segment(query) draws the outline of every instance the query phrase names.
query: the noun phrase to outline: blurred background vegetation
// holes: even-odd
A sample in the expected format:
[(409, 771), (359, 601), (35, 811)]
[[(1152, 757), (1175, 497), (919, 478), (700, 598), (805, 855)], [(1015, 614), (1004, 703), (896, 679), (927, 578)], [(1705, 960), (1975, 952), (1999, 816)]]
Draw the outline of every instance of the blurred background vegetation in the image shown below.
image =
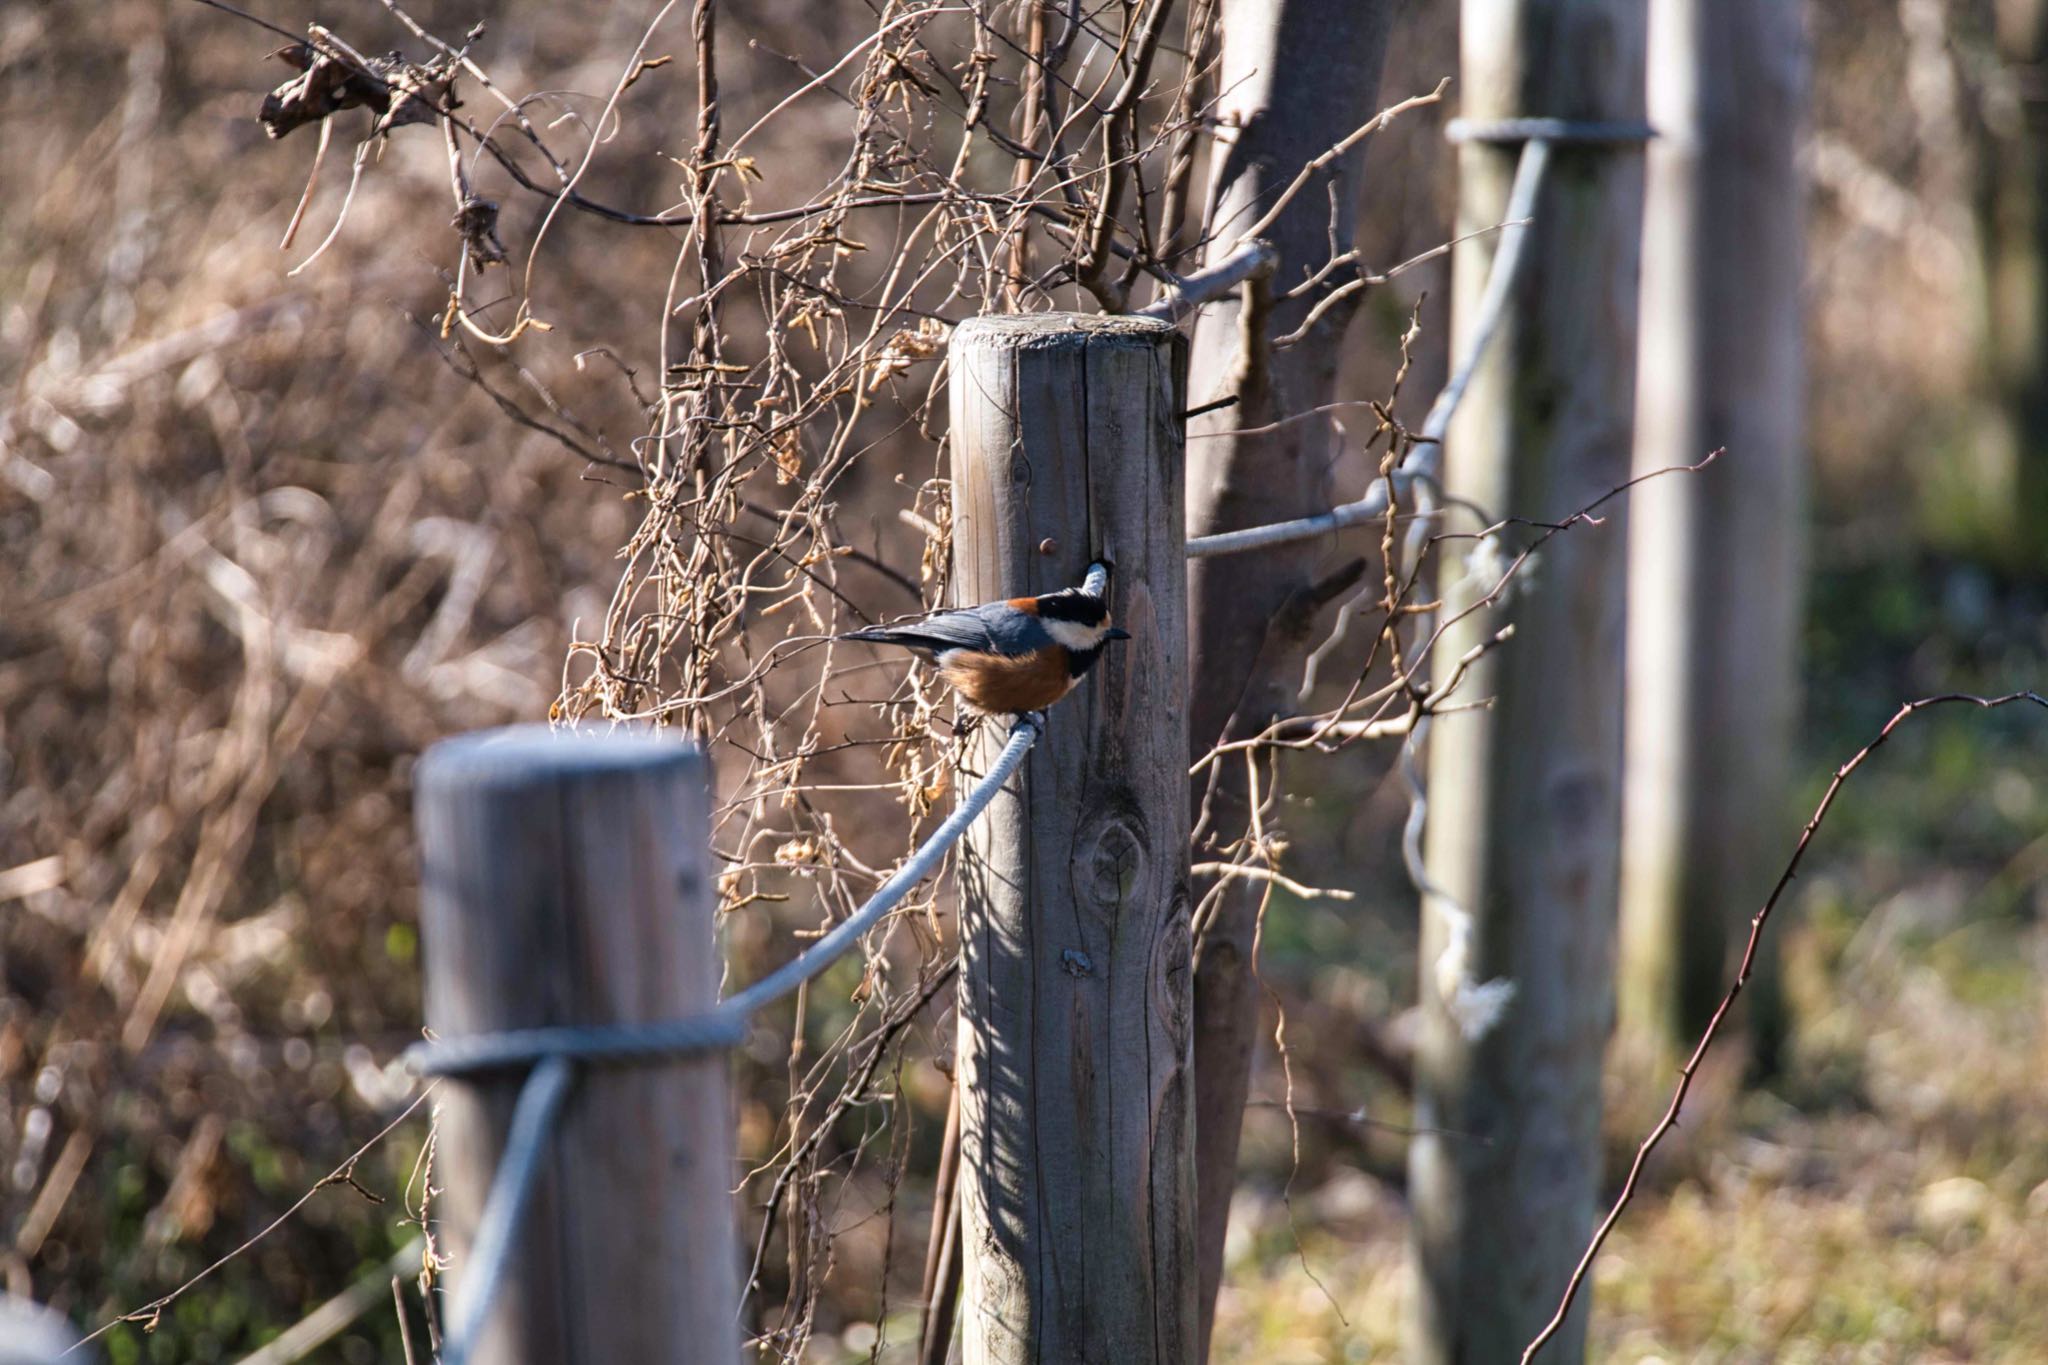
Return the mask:
[[(314, 134), (268, 143), (253, 114), (281, 75), (270, 34), (189, 2), (111, 0), (95, 6), (0, 6), (0, 797), (0, 1252), (7, 1284), (91, 1327), (164, 1294), (269, 1224), (389, 1122), (412, 1092), (392, 1061), (420, 1025), (408, 768), (422, 747), (453, 731), (546, 715), (571, 641), (603, 614), (636, 513), (602, 468), (503, 416), (484, 384), (623, 445), (643, 423), (618, 367), (575, 360), (595, 344), (649, 369), (674, 245), (665, 236), (580, 222), (546, 248), (549, 333), (507, 356), (462, 351), (438, 332), (450, 253), (443, 153), (432, 137), (394, 138), (330, 249), (294, 278), (340, 207), (332, 164), (291, 251), (277, 246), (304, 188)], [(2035, 715), (1948, 713), (1901, 735), (1852, 786), (1808, 864), (1782, 932), (1791, 1041), (1780, 1071), (1749, 1091), (1728, 1048), (1599, 1270), (1595, 1355), (1618, 1360), (2036, 1360), (2048, 1351), (2048, 1139), (2047, 731)], [(1798, 801), (1782, 813), (1786, 851), (1831, 771), (1910, 695), (2038, 685), (2048, 647), (2048, 541), (2012, 490), (2028, 431), (2000, 357), (1999, 167), (2041, 76), (1998, 44), (1990, 0), (1832, 0), (1807, 7), (1815, 65), (1808, 281), (1813, 499)], [(1404, 806), (1380, 756), (1294, 763), (1291, 874), (1357, 901), (1275, 900), (1264, 939), (1264, 981), (1284, 1012), (1296, 1118), (1276, 1049), (1261, 1053), (1218, 1333), (1220, 1359), (1365, 1360), (1395, 1352), (1400, 1332), (1405, 1028), (1414, 991), (1415, 905), (1395, 849)], [(425, 1121), (413, 1119), (273, 1233), (170, 1308), (152, 1332), (121, 1326), (101, 1342), (114, 1362), (238, 1360), (409, 1244)], [(912, 1189), (850, 1179), (813, 1355), (829, 1361), (915, 1340), (914, 1300), (926, 1179), (947, 1088), (936, 1026), (902, 1074), (916, 1125)], [(413, 10), (443, 34), (489, 21), (479, 51), (511, 86), (605, 93), (646, 21), (639, 8), (442, 0)], [(787, 91), (790, 55), (820, 69), (873, 26), (866, 8), (741, 0), (726, 6), (727, 123), (743, 127)], [(1388, 264), (1446, 238), (1451, 170), (1437, 108), (1398, 124), (1370, 150), (1359, 245)], [(692, 126), (688, 81), (671, 69), (641, 80), (586, 182), (612, 202), (665, 203)], [(1376, 293), (1347, 338), (1347, 393), (1383, 394), (1411, 307), (1426, 295), (1414, 395), (1441, 381), (1446, 277), (1439, 263)], [(1456, 70), (1451, 9), (1413, 0), (1396, 26), (1384, 89), (1394, 99)], [(774, 1140), (780, 1046), (741, 1061), (741, 1152), (758, 1159)], [(317, 17), (369, 52), (411, 41), (376, 5), (267, 8), (288, 29)], [(401, 1358), (394, 1312), (380, 1305), (310, 1358), (355, 1364)], [(758, 156), (793, 184), (827, 177), (825, 145), (786, 121)], [(1617, 1167), (1667, 1092), (1618, 1079), (1608, 1117)], [(929, 474), (931, 449), (911, 430), (876, 449), (871, 487)], [(764, 951), (767, 924), (733, 925), (739, 963)], [(540, 203), (507, 200), (507, 233), (529, 238)]]

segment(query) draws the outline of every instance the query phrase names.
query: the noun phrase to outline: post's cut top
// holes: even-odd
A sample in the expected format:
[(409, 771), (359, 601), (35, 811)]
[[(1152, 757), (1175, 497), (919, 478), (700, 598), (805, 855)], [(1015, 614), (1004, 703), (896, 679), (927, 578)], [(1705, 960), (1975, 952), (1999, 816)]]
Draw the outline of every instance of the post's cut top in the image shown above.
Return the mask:
[(708, 762), (697, 743), (646, 729), (618, 729), (589, 733), (560, 730), (543, 723), (530, 723), (471, 732), (434, 743), (423, 756), (415, 776), (415, 788), (545, 785), (571, 779), (648, 773), (671, 768), (695, 768)]
[(963, 321), (955, 327), (952, 340), (955, 346), (986, 340), (999, 340), (1014, 346), (1070, 344), (1078, 339), (1092, 345), (1123, 343), (1148, 347), (1179, 333), (1177, 328), (1165, 320), (1132, 315), (1047, 312), (1020, 314), (987, 314)]

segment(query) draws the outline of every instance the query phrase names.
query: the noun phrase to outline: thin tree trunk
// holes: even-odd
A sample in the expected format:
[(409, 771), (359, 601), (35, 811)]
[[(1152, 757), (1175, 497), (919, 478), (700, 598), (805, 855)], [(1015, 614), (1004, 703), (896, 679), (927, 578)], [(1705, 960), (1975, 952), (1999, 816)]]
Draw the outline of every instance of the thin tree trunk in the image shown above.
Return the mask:
[[(1728, 452), (1708, 476), (1655, 480), (1632, 494), (1620, 1006), (1624, 1038), (1662, 1066), (1697, 1036), (1725, 989), (1731, 931), (1759, 905), (1771, 881), (1797, 703), (1796, 669), (1804, 508), (1802, 312), (1803, 198), (1794, 154), (1806, 98), (1806, 49), (1797, 0), (1651, 0), (1649, 114), (1661, 136), (1648, 152), (1635, 473), (1694, 462), (1719, 446)], [(1760, 1061), (1775, 1055), (1777, 1010), (1751, 1003)]]
[[(1550, 540), (1503, 605), (1471, 614), (1448, 632), (1435, 657), (1453, 660), (1509, 622), (1516, 635), (1471, 671), (1462, 698), (1491, 697), (1492, 707), (1439, 717), (1430, 739), (1425, 859), (1436, 893), (1424, 898), (1421, 1031), (1410, 1177), (1417, 1278), (1412, 1358), (1430, 1365), (1511, 1362), (1551, 1314), (1592, 1223), (1599, 1173), (1600, 1070), (1611, 1021), (1621, 764), (1625, 516), (1610, 503), (1604, 527), (1577, 527)], [(1630, 467), (1642, 165), (1635, 147), (1555, 148), (1516, 294), (1445, 444), (1448, 491), (1497, 515), (1560, 519), (1625, 481)], [(1542, 115), (1585, 120), (1640, 120), (1643, 110), (1643, 0), (1465, 0), (1462, 9), (1462, 113), (1473, 120)], [(1471, 233), (1502, 220), (1519, 147), (1469, 141), (1459, 149), (1459, 233)], [(1497, 239), (1468, 238), (1454, 256), (1453, 352), (1469, 332)], [(1440, 573), (1447, 621), (1490, 589), (1499, 571), (1450, 542)], [(1584, 1357), (1584, 1299), (1546, 1363)], [(1503, 1014), (1489, 1025), (1478, 1008), (1494, 981), (1513, 987)], [(1512, 545), (1527, 543), (1528, 530), (1509, 528)]]
[[(1212, 260), (1284, 190), (1302, 166), (1366, 120), (1375, 110), (1392, 0), (1229, 0), (1223, 5), (1218, 117), (1226, 130), (1214, 155), (1211, 183)], [(1272, 306), (1214, 305), (1197, 328), (1191, 362), (1190, 400), (1197, 405), (1235, 393), (1238, 405), (1190, 424), (1187, 529), (1190, 536), (1301, 516), (1327, 508), (1331, 439), (1322, 423), (1304, 422), (1257, 437), (1226, 434), (1327, 402), (1334, 396), (1339, 343), (1349, 311), (1336, 307), (1304, 342), (1272, 355), (1264, 339), (1299, 326), (1316, 295)], [(1191, 566), (1192, 749), (1199, 756), (1223, 736), (1255, 731), (1289, 707), (1301, 674), (1317, 563), (1331, 547), (1312, 543), (1241, 556), (1197, 561)], [(1258, 1018), (1259, 993), (1250, 961), (1258, 898), (1240, 881), (1213, 903), (1197, 944), (1195, 1023), (1197, 1178), (1202, 1355), (1207, 1355)], [(1275, 295), (1327, 260), (1331, 240), (1349, 242), (1361, 152), (1353, 152), (1296, 197), (1267, 235), (1279, 250)], [(1235, 773), (1208, 804), (1214, 838), (1226, 842), (1243, 834), (1247, 816), (1241, 775)]]

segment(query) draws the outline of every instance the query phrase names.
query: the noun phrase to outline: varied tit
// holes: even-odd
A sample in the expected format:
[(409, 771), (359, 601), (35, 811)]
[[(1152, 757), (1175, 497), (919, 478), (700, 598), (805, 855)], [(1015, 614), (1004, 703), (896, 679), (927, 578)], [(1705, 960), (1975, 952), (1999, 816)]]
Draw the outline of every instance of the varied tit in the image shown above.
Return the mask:
[(1099, 659), (1108, 642), (1129, 639), (1129, 633), (1112, 625), (1105, 599), (1078, 587), (1041, 596), (1016, 598), (967, 608), (941, 611), (922, 618), (850, 632), (838, 638), (906, 647), (935, 662), (941, 675), (973, 707), (987, 714), (1020, 713), (1044, 709), (1063, 698)]

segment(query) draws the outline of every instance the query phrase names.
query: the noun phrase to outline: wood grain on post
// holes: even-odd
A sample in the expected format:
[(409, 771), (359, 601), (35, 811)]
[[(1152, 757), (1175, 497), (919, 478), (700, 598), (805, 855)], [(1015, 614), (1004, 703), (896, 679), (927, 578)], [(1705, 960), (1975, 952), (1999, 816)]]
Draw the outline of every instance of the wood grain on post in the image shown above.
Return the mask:
[[(720, 961), (713, 926), (715, 894), (709, 854), (709, 763), (697, 748), (648, 736), (567, 737), (537, 725), (462, 737), (433, 747), (418, 766), (417, 821), (423, 852), (422, 904), (427, 1025), (441, 1037), (538, 1026), (653, 1022), (700, 1013), (716, 1003)], [(739, 1358), (731, 1132), (725, 1056), (714, 1053), (656, 1064), (584, 1067), (561, 1115), (501, 1291), (471, 1359), (482, 1365), (591, 1365), (686, 1358), (704, 1365), (735, 1365)], [(523, 1073), (443, 1081), (435, 1178), (445, 1187), (435, 1204), (457, 1290)]]
[[(1038, 315), (977, 318), (957, 328), (950, 347), (955, 596), (963, 604), (1076, 586), (1094, 557), (1111, 559), (1114, 621), (1132, 633), (1056, 708), (1019, 778), (967, 837), (961, 863), (963, 969), (959, 1042), (964, 1280), (961, 1321), (967, 1365), (1051, 1361), (1187, 1363), (1196, 1350), (1188, 874), (1186, 612), (1183, 506), (1184, 339), (1166, 323), (1106, 316)], [(1006, 725), (988, 724), (981, 757), (991, 756)]]
[[(1599, 1187), (1602, 1059), (1612, 1023), (1620, 780), (1626, 516), (1612, 503), (1606, 526), (1576, 528), (1546, 543), (1503, 607), (1458, 617), (1493, 581), (1453, 546), (1440, 571), (1447, 631), (1433, 654), (1439, 670), (1510, 621), (1517, 633), (1466, 677), (1460, 699), (1491, 698), (1491, 707), (1439, 717), (1429, 737), (1427, 875), (1474, 918), (1466, 960), (1470, 980), (1512, 982), (1514, 995), (1494, 1027), (1472, 1030), (1442, 989), (1454, 923), (1438, 896), (1425, 897), (1415, 1123), (1409, 1173), (1418, 1279), (1413, 1359), (1426, 1365), (1513, 1361), (1552, 1314), (1592, 1226)], [(1444, 444), (1447, 492), (1502, 516), (1561, 519), (1626, 481), (1630, 470), (1642, 157), (1637, 146), (1554, 147), (1516, 292)], [(1612, 121), (1643, 117), (1644, 0), (1462, 0), (1462, 112), (1473, 121), (1526, 116)], [(1467, 141), (1457, 152), (1461, 242), (1454, 257), (1453, 354), (1472, 324), (1499, 235), (1478, 231), (1501, 221), (1521, 146)], [(1584, 1358), (1585, 1298), (1544, 1360), (1563, 1365)]]

